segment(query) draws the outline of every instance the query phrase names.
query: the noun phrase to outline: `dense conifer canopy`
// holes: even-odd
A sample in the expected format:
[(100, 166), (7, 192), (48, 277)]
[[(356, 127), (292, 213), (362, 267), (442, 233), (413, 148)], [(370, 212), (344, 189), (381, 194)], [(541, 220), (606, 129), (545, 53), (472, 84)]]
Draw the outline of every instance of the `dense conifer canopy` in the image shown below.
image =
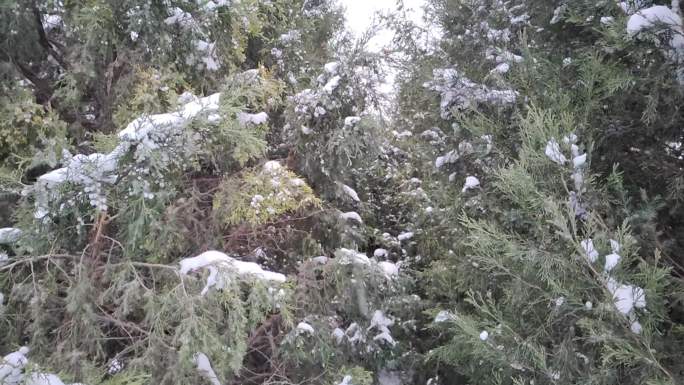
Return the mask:
[(344, 0), (25, 0), (0, 0), (0, 385), (273, 384), (394, 385), (503, 384), (674, 385), (684, 382), (684, 113), (684, 6), (677, 0), (425, 0), (421, 19), (400, 0), (392, 10), (378, 14), (366, 34), (346, 30)]

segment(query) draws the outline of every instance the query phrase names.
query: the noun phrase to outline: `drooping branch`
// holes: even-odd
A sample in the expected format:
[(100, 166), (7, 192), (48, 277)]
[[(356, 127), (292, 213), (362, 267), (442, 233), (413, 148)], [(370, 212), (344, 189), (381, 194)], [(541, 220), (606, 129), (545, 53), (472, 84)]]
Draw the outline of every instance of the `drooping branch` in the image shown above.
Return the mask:
[(48, 38), (46, 33), (43, 27), (43, 22), (41, 13), (34, 0), (32, 7), (32, 11), (36, 25), (36, 29), (39, 37), (39, 41), (41, 45), (59, 64), (63, 69), (68, 70), (70, 67), (69, 63), (64, 60), (63, 56), (55, 50), (52, 44)]

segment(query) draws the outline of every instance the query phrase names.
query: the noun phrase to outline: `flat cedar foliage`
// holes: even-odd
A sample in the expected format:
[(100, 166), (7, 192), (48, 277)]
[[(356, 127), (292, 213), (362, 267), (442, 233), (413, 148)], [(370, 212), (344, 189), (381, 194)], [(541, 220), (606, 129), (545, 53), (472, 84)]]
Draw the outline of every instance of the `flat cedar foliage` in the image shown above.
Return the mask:
[[(345, 30), (344, 1), (326, 0), (21, 0), (0, 1), (0, 385), (128, 384), (539, 385), (675, 385), (684, 383), (684, 41), (683, 5), (677, 0), (425, 0), (421, 18), (400, 0), (360, 36)], [(393, 35), (382, 49), (375, 48), (377, 33)], [(387, 78), (392, 78), (393, 92), (380, 92)]]

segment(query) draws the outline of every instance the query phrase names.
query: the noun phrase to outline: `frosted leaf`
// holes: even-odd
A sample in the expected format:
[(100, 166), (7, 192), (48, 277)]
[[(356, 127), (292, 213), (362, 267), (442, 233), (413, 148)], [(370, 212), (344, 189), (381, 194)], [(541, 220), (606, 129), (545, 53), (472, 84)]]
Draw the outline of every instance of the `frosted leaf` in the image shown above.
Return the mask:
[(622, 10), (622, 11), (628, 15), (630, 15), (643, 8), (651, 1), (649, 0), (629, 0), (623, 1), (618, 3), (618, 5)]
[(276, 174), (282, 171), (282, 165), (277, 161), (268, 161), (264, 164), (262, 169), (264, 173), (271, 174)]
[(363, 223), (362, 219), (358, 213), (356, 212), (345, 212), (340, 215), (340, 217), (346, 220), (353, 220), (361, 224)]
[(339, 62), (329, 62), (324, 65), (324, 70), (328, 73), (332, 75), (333, 75), (337, 74), (340, 64)]
[(318, 257), (313, 257), (311, 260), (316, 263), (319, 264), (323, 265), (327, 263), (328, 261), (328, 257), (324, 256), (316, 256)]
[(644, 308), (646, 305), (646, 297), (643, 289), (637, 286), (624, 284), (621, 284), (612, 278), (608, 278), (606, 285), (613, 298), (613, 302), (620, 313), (627, 315), (635, 308)]
[(396, 342), (391, 335), (390, 329), (388, 328), (394, 324), (394, 320), (391, 319), (385, 316), (381, 310), (376, 310), (373, 315), (368, 330), (375, 329), (380, 332), (372, 339), (375, 341), (384, 341), (393, 346)]
[(562, 297), (562, 296), (555, 299), (554, 304), (556, 309), (560, 308), (565, 302), (565, 297)]
[(386, 279), (390, 279), (398, 275), (399, 273), (399, 267), (394, 263), (386, 261), (382, 261), (377, 263), (378, 267), (381, 269), (384, 274)]
[(213, 11), (217, 8), (231, 5), (231, 1), (227, 0), (210, 0), (203, 6), (204, 10), (209, 11)]
[(585, 154), (577, 156), (573, 158), (573, 166), (575, 169), (580, 168), (586, 163), (587, 156), (586, 152)]
[(677, 64), (677, 79), (680, 85), (684, 86), (684, 28), (680, 14), (679, 5), (679, 0), (672, 0), (672, 9), (662, 5), (654, 6), (639, 10), (629, 17), (627, 24), (627, 31), (631, 36), (635, 36), (644, 30), (662, 26), (668, 29), (667, 33), (670, 38), (668, 45), (670, 47), (663, 47), (664, 52), (668, 58)]
[(579, 146), (578, 146), (575, 144), (571, 144), (571, 153), (572, 157), (576, 157), (580, 155), (579, 152)]
[(327, 93), (332, 93), (339, 85), (341, 78), (340, 76), (334, 76), (323, 86), (323, 90)]
[(314, 110), (314, 117), (319, 117), (325, 115), (327, 111), (323, 107), (319, 106), (316, 106)]
[(207, 380), (213, 385), (222, 385), (218, 378), (211, 365), (209, 358), (205, 354), (201, 352), (197, 352), (193, 357), (196, 368), (199, 374)]
[(364, 254), (350, 249), (344, 248), (339, 248), (335, 253), (338, 263), (344, 265), (348, 265), (352, 264), (357, 265), (370, 265), (370, 259)]
[(603, 25), (612, 25), (614, 22), (614, 17), (606, 16), (600, 18), (600, 23)]
[(518, 93), (512, 90), (501, 90), (491, 89), (484, 85), (476, 83), (467, 78), (454, 68), (433, 69), (433, 80), (423, 84), (423, 87), (436, 91), (440, 94), (441, 99), (440, 106), (442, 119), (448, 119), (452, 117), (451, 109), (454, 108), (461, 110), (469, 108), (481, 103), (502, 106), (506, 106), (515, 103)]
[(63, 21), (61, 16), (57, 14), (49, 14), (44, 16), (43, 27), (45, 31), (45, 32), (49, 32), (53, 30), (54, 29), (61, 27), (63, 25)]
[(528, 14), (521, 14), (523, 15), (516, 16), (510, 19), (510, 23), (513, 25), (520, 24), (524, 23), (528, 21), (530, 17)]
[(171, 8), (172, 15), (168, 17), (163, 22), (168, 25), (178, 24), (182, 27), (187, 27), (191, 26), (194, 22), (194, 20), (191, 14), (182, 10), (182, 9), (178, 7)]
[(524, 58), (509, 51), (505, 50), (495, 57), (495, 61), (498, 63), (522, 63), (524, 60)]
[(582, 203), (580, 199), (578, 194), (574, 191), (570, 191), (569, 196), (569, 202), (571, 207), (575, 213), (577, 217), (583, 220), (586, 220), (588, 216), (588, 212), (585, 207)]
[(611, 253), (611, 254), (605, 256), (605, 260), (604, 271), (609, 272), (615, 268), (619, 262), (621, 258), (621, 256), (615, 253)]
[[(574, 144), (577, 142), (578, 138), (576, 134), (572, 133), (571, 134), (564, 136), (563, 141), (566, 144)], [(566, 58), (566, 60), (570, 60), (571, 63), (571, 59), (570, 58)]]
[(467, 176), (466, 180), (462, 189), (462, 192), (466, 192), (467, 190), (477, 188), (480, 184), (479, 179), (473, 176)]
[(347, 127), (352, 127), (359, 123), (361, 119), (360, 117), (356, 116), (349, 116), (344, 118), (344, 126)]
[(302, 321), (301, 323), (300, 321), (296, 327), (297, 333), (300, 334), (308, 333), (309, 335), (313, 335), (314, 333), (314, 328), (308, 323)]
[(29, 375), (24, 383), (26, 385), (65, 385), (60, 378), (53, 374), (47, 373), (33, 373)]
[(452, 321), (456, 319), (455, 315), (448, 311), (444, 310), (441, 310), (435, 317), (433, 322), (436, 323), (441, 323), (443, 322)]
[(392, 371), (384, 368), (379, 371), (377, 379), (378, 385), (402, 385), (403, 381), (400, 375), (400, 372), (396, 371)]
[(576, 190), (581, 192), (584, 184), (584, 177), (582, 172), (580, 171), (577, 171), (573, 172), (572, 177), (574, 184)]
[[(209, 275), (206, 282), (205, 286), (202, 290), (200, 294), (202, 296), (206, 295), (208, 293), (209, 289), (217, 285), (218, 269), (214, 266), (209, 265), (211, 266), (206, 266), (209, 271)], [(220, 285), (219, 288), (222, 288), (222, 285)]]
[(545, 153), (547, 157), (549, 157), (552, 161), (561, 165), (566, 164), (567, 160), (561, 152), (560, 147), (558, 143), (555, 138), (551, 138), (548, 142), (545, 149)]
[(243, 112), (239, 112), (237, 115), (238, 122), (244, 126), (248, 124), (259, 125), (263, 124), (267, 122), (269, 117), (267, 113), (262, 111), (256, 114), (252, 114)]
[(360, 201), (359, 197), (355, 190), (350, 187), (347, 185), (343, 184), (342, 187), (343, 191), (353, 200), (357, 202), (361, 202)]
[(22, 383), (23, 377), (23, 369), (28, 364), (28, 360), (26, 356), (29, 352), (29, 348), (24, 346), (14, 352), (5, 355), (0, 363), (0, 378), (2, 385), (18, 385)]
[(561, 5), (555, 9), (554, 9), (552, 18), (549, 23), (553, 25), (554, 24), (558, 23), (562, 18), (567, 8), (567, 4), (563, 4)]
[(506, 74), (510, 69), (510, 65), (507, 63), (499, 63), (495, 68), (491, 70), (491, 73)]
[(211, 42), (202, 40), (195, 40), (194, 44), (196, 51), (200, 54), (200, 60), (203, 64), (206, 69), (210, 71), (217, 71), (220, 67), (220, 62), (218, 57), (216, 54), (215, 42)]
[(257, 194), (253, 196), (250, 202), (250, 207), (257, 209), (261, 208), (261, 202), (263, 202), (265, 198), (261, 195), (259, 194)]
[(634, 306), (637, 308), (644, 308), (646, 305), (646, 299), (645, 294), (643, 289), (639, 287), (633, 287)]
[(119, 372), (123, 369), (124, 366), (122, 362), (115, 358), (109, 363), (107, 371), (109, 375), (115, 374)]
[(401, 241), (407, 240), (412, 238), (414, 235), (414, 233), (412, 232), (401, 232), (397, 237), (398, 240)]
[(474, 151), (473, 145), (469, 142), (464, 140), (459, 143), (458, 148), (458, 153), (461, 155), (468, 155), (473, 153)]
[(441, 168), (443, 165), (451, 163), (455, 163), (459, 158), (460, 160), (460, 155), (458, 151), (456, 150), (452, 150), (445, 154), (445, 155), (437, 157), (435, 161), (435, 164), (436, 168)]
[(340, 344), (343, 340), (345, 336), (345, 332), (343, 330), (339, 328), (335, 328), (332, 333), (333, 338), (334, 337), (337, 344)]
[(347, 336), (348, 341), (352, 344), (356, 344), (361, 343), (366, 341), (365, 336), (357, 323), (353, 321), (345, 331), (345, 336)]
[(296, 30), (291, 30), (286, 33), (280, 35), (279, 40), (283, 43), (289, 43), (293, 41), (299, 40), (301, 38), (301, 34), (300, 31)]
[(611, 251), (614, 253), (619, 253), (621, 248), (620, 244), (616, 240), (610, 239)]
[(395, 138), (399, 140), (411, 137), (413, 134), (413, 133), (407, 130), (405, 130), (400, 132), (394, 131), (392, 131), (392, 133), (395, 137)]

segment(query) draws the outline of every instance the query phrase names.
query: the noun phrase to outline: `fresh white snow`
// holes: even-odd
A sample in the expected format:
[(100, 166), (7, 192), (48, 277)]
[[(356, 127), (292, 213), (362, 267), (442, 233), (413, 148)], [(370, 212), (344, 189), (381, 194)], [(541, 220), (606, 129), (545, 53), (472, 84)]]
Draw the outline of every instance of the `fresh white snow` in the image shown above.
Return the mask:
[(341, 217), (342, 218), (346, 220), (353, 220), (361, 224), (363, 223), (363, 221), (359, 214), (356, 212), (345, 212), (340, 215)]
[(353, 200), (357, 202), (360, 202), (359, 196), (358, 195), (354, 189), (345, 184), (343, 184), (342, 187), (343, 191)]
[(454, 314), (448, 311), (444, 310), (441, 310), (435, 317), (433, 322), (436, 323), (441, 323), (455, 320), (456, 318)]
[(587, 156), (586, 152), (585, 154), (579, 155), (574, 157), (573, 160), (573, 166), (575, 169), (583, 167), (586, 162)]
[(464, 193), (469, 190), (477, 187), (481, 184), (480, 183), (479, 179), (473, 176), (467, 176), (462, 191)]
[(205, 286), (200, 294), (205, 295), (211, 287), (215, 286), (219, 289), (223, 288), (222, 280), (219, 269), (230, 271), (240, 276), (252, 277), (268, 281), (281, 282), (286, 282), (286, 277), (282, 274), (262, 269), (257, 263), (241, 261), (231, 257), (221, 252), (212, 250), (203, 253), (195, 257), (187, 258), (180, 261), (180, 273), (185, 276), (190, 272), (204, 268), (208, 269), (210, 273)]
[(5, 385), (19, 385), (23, 379), (23, 369), (28, 364), (28, 360), (26, 356), (29, 352), (29, 347), (22, 347), (14, 352), (5, 355), (0, 363), (0, 384)]
[(412, 232), (401, 232), (397, 237), (398, 240), (401, 241), (407, 240), (412, 238), (414, 235), (414, 233)]
[(237, 116), (239, 123), (244, 126), (249, 124), (258, 125), (263, 124), (267, 122), (269, 117), (267, 113), (263, 111), (258, 113), (254, 114), (242, 112), (239, 112)]
[(385, 314), (380, 310), (376, 310), (373, 314), (370, 324), (367, 330), (375, 329), (380, 333), (373, 337), (373, 341), (383, 341), (393, 346), (397, 343), (393, 338), (389, 329), (389, 326), (393, 326), (394, 322), (395, 321), (385, 316)]
[(10, 244), (16, 242), (20, 238), (22, 234), (22, 230), (15, 228), (0, 228), (0, 244)]
[(592, 239), (587, 239), (580, 242), (583, 249), (585, 253), (585, 257), (592, 263), (596, 262), (597, 259), (599, 255), (597, 250), (594, 248), (593, 241)]
[(200, 375), (206, 379), (213, 385), (222, 385), (218, 378), (212, 367), (209, 359), (205, 354), (201, 352), (197, 352), (193, 358), (195, 362), (197, 371)]
[(305, 322), (301, 322), (300, 321), (296, 327), (297, 332), (301, 334), (304, 333), (308, 333), (309, 335), (313, 335), (314, 333), (314, 329), (309, 323)]
[(646, 29), (651, 28), (659, 24), (671, 27), (674, 29), (681, 29), (682, 23), (681, 17), (673, 10), (666, 6), (661, 5), (657, 5), (648, 8), (642, 9), (629, 17), (626, 28), (629, 34), (634, 35)]
[(387, 279), (391, 279), (399, 274), (399, 268), (397, 264), (390, 262), (386, 261), (382, 261), (377, 263), (378, 267), (382, 270), (384, 274)]
[(107, 201), (103, 189), (103, 185), (114, 183), (117, 177), (116, 173), (119, 160), (128, 153), (130, 149), (135, 149), (134, 157), (141, 161), (145, 161), (145, 155), (150, 151), (159, 147), (158, 141), (160, 137), (172, 136), (176, 133), (201, 113), (218, 112), (220, 96), (219, 92), (203, 98), (198, 98), (191, 94), (187, 93), (180, 96), (178, 101), (184, 103), (177, 111), (168, 113), (141, 116), (130, 123), (118, 135), (120, 142), (112, 152), (105, 154), (75, 155), (66, 161), (64, 167), (49, 172), (39, 177), (37, 181), (32, 188), (36, 198), (34, 217), (39, 220), (50, 214), (50, 201), (59, 196), (59, 187), (66, 183), (70, 183), (82, 186), (83, 190), (87, 195), (92, 206), (101, 210), (107, 210)]
[(610, 254), (605, 256), (605, 260), (604, 271), (609, 272), (615, 268), (619, 262), (621, 258), (621, 256), (617, 254), (613, 253)]
[(551, 138), (548, 142), (546, 146), (545, 151), (546, 156), (550, 158), (552, 161), (561, 165), (565, 164), (567, 162), (567, 158), (561, 153), (560, 147), (558, 143), (555, 138)]

